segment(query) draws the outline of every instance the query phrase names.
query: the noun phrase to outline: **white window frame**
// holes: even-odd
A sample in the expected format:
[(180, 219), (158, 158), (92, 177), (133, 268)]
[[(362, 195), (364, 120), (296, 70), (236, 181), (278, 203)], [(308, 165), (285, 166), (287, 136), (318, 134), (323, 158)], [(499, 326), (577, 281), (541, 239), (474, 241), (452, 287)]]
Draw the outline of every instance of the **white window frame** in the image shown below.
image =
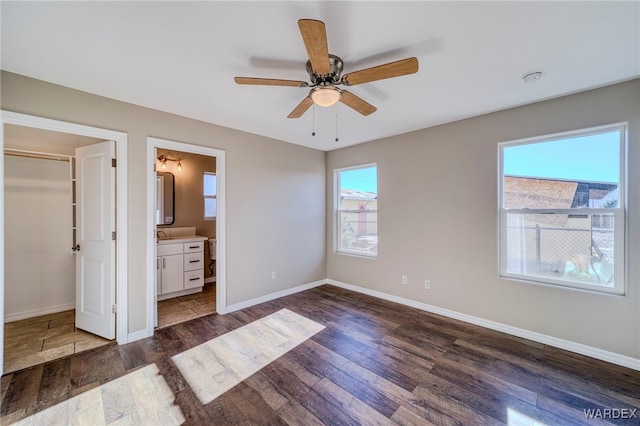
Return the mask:
[[(625, 265), (627, 261), (626, 242), (626, 183), (627, 133), (628, 123), (617, 123), (613, 124), (511, 141), (498, 143), (498, 233), (499, 251), (498, 256), (500, 277), (529, 283), (562, 287), (616, 295), (625, 295), (627, 278)], [(504, 148), (519, 145), (525, 145), (577, 137), (581, 137), (610, 132), (619, 131), (620, 135), (619, 194), (618, 206), (614, 208), (547, 209), (504, 209), (504, 191), (503, 185), (504, 177)], [(505, 228), (508, 214), (584, 214), (588, 215), (601, 214), (614, 214), (614, 287), (608, 287), (538, 276), (509, 273), (506, 270), (507, 248), (506, 233)]]
[[(215, 220), (217, 217), (217, 213), (216, 216), (207, 216), (206, 213), (206, 200), (209, 199), (215, 199), (216, 201), (216, 213), (217, 211), (217, 197), (218, 191), (217, 187), (218, 181), (217, 176), (215, 172), (206, 172), (206, 170), (203, 174), (203, 209), (204, 220)], [(212, 195), (206, 195), (204, 192), (205, 192), (205, 188), (204, 181), (206, 175), (211, 175), (216, 176), (216, 195), (210, 196)]]
[[(378, 249), (375, 254), (370, 254), (358, 251), (341, 249), (341, 213), (360, 213), (360, 210), (341, 210), (340, 205), (341, 191), (340, 173), (347, 171), (376, 167), (376, 177), (378, 173), (378, 168), (377, 163), (370, 163), (368, 164), (359, 165), (336, 169), (334, 169), (334, 204), (335, 208), (334, 223), (334, 253), (352, 256), (362, 257), (370, 259), (376, 259), (378, 256)], [(376, 222), (378, 225), (377, 215), (378, 209), (374, 210), (364, 210), (368, 213), (376, 213)], [(379, 243), (379, 233), (377, 232), (377, 237)], [(378, 189), (376, 186), (376, 194)]]

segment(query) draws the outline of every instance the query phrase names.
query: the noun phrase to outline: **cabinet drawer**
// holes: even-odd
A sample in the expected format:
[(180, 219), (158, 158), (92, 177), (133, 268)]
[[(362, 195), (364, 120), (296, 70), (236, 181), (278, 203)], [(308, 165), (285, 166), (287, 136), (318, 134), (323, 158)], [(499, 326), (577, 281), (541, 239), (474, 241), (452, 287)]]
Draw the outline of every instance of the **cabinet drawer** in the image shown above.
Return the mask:
[(188, 289), (192, 288), (201, 287), (204, 285), (204, 271), (201, 269), (197, 271), (189, 271), (184, 273), (184, 289)]
[(204, 250), (204, 243), (200, 241), (201, 242), (184, 243), (184, 253), (199, 252), (203, 252)]
[(161, 244), (157, 245), (157, 256), (173, 255), (178, 254), (182, 254), (183, 252), (183, 244)]
[(197, 252), (195, 253), (188, 253), (184, 254), (184, 271), (199, 270), (203, 270), (204, 266), (203, 256), (203, 252)]

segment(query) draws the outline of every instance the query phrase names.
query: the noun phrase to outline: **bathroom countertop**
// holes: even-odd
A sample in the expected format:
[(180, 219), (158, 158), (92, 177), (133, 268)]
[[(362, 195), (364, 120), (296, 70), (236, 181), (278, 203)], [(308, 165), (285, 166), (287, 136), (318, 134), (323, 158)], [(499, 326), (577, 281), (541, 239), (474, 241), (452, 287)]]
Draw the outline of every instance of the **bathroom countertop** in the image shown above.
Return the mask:
[(170, 244), (176, 244), (196, 242), (200, 242), (208, 240), (208, 237), (195, 235), (193, 236), (186, 236), (166, 237), (162, 237), (157, 239), (157, 245)]

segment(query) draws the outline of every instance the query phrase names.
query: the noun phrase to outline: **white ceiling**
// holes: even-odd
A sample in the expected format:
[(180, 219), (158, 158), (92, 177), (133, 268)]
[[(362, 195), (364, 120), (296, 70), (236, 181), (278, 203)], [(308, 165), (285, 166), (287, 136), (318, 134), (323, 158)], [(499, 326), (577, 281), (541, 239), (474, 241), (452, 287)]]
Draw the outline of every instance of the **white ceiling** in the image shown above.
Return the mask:
[[(13, 72), (111, 98), (326, 151), (635, 78), (640, 76), (640, 2), (574, 2), (362, 2), (293, 1), (281, 2), (15, 2), (1, 1), (2, 37), (1, 68)], [(350, 91), (377, 107), (378, 111), (365, 118), (342, 104), (327, 108), (315, 107), (315, 136), (311, 136), (314, 116), (312, 108), (300, 119), (287, 119), (288, 113), (308, 94), (308, 88), (235, 85), (233, 76), (277, 78), (309, 81), (305, 68), (307, 54), (296, 23), (301, 17), (325, 21), (330, 52), (345, 60), (345, 73), (416, 55), (421, 66), (417, 74), (349, 87)], [(521, 76), (534, 70), (544, 71), (544, 77), (536, 83), (524, 84)]]

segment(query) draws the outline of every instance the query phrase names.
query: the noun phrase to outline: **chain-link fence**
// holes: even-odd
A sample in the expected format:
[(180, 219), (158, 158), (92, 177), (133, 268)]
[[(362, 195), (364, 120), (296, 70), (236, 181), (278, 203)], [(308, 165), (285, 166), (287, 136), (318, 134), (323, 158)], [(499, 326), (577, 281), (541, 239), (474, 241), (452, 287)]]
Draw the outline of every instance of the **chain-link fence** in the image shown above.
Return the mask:
[(613, 215), (607, 215), (606, 224), (612, 227), (601, 227), (601, 216), (596, 224), (591, 215), (539, 215), (509, 214), (506, 229), (507, 259), (507, 272), (516, 274), (531, 275), (604, 285), (610, 285), (613, 281), (614, 248)]

